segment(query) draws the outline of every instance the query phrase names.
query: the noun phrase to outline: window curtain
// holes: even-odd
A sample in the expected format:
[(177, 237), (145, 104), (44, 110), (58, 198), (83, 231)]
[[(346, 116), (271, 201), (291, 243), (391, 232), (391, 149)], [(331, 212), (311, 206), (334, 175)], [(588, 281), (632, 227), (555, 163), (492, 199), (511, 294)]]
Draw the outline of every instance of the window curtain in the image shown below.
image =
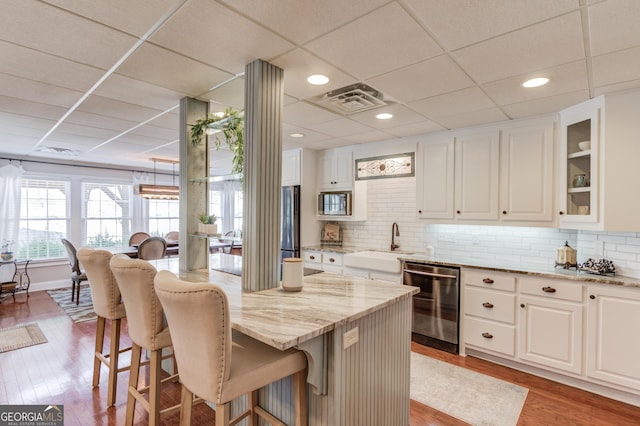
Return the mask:
[[(131, 211), (131, 232), (149, 232), (148, 213), (148, 201), (141, 196), (133, 194), (130, 201)], [(144, 172), (134, 172), (132, 178), (133, 185), (135, 186), (142, 183), (146, 184), (150, 183), (150, 179), (148, 173)]]
[[(24, 172), (22, 166), (16, 166), (9, 164), (0, 168), (0, 243), (4, 244), (5, 241), (13, 241), (11, 249), (17, 255), (19, 241), (18, 239), (20, 220), (21, 192), (21, 178)], [(3, 282), (9, 279), (3, 275), (12, 268), (4, 268), (3, 274), (0, 278)]]

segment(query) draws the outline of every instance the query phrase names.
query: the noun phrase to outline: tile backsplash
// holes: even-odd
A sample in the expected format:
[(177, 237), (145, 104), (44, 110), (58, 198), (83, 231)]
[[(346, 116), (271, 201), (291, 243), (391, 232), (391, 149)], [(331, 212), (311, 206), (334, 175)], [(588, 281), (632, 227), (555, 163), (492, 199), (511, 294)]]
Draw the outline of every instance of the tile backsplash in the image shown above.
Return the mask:
[(391, 242), (391, 227), (393, 222), (398, 222), (400, 234), (395, 240), (401, 251), (424, 253), (427, 246), (432, 246), (436, 255), (451, 257), (455, 256), (508, 263), (529, 263), (533, 266), (552, 266), (555, 261), (556, 250), (566, 241), (578, 251), (578, 262), (583, 262), (590, 257), (598, 259), (603, 257), (613, 261), (619, 275), (640, 278), (640, 233), (583, 231), (549, 228), (503, 226), (443, 225), (428, 224), (416, 217), (416, 178), (388, 178), (368, 181), (368, 214), (366, 222), (342, 222), (344, 245), (365, 249), (389, 250)]

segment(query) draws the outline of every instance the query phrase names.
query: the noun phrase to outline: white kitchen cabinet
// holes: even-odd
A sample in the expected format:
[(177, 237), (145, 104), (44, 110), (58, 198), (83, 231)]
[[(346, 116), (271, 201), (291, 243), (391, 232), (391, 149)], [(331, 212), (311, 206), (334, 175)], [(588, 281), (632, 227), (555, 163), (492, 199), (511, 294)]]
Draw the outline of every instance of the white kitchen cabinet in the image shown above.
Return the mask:
[(498, 272), (463, 269), (461, 274), (463, 294), (462, 316), (463, 320), (462, 336), (466, 346), (513, 358), (516, 352), (515, 306), (516, 302), (515, 287), (515, 279), (513, 275)]
[(301, 185), (301, 149), (290, 149), (282, 152), (282, 164), (281, 185), (284, 186)]
[(498, 190), (499, 168), (499, 133), (497, 129), (485, 131), (476, 131), (458, 135), (455, 141), (455, 213), (457, 219), (498, 220)]
[[(559, 190), (560, 194), (559, 205), (560, 227), (581, 228), (580, 224), (595, 224), (599, 219), (599, 185), (600, 181), (599, 162), (602, 122), (604, 111), (604, 97), (599, 97), (588, 102), (577, 105), (560, 112), (560, 153)], [(580, 142), (590, 142), (589, 150), (580, 147)], [(579, 176), (585, 177), (580, 180)]]
[(582, 373), (582, 360), (583, 346), (582, 342), (583, 328), (582, 284), (567, 281), (524, 277), (519, 279), (519, 298), (520, 310), (518, 330), (519, 347), (518, 358), (542, 366), (578, 374)]
[(326, 150), (319, 156), (318, 181), (320, 190), (337, 190), (352, 189), (354, 177), (353, 168), (353, 155), (351, 151), (339, 149), (333, 150)]
[(418, 146), (418, 166), (416, 170), (417, 188), (417, 200), (418, 217), (428, 219), (453, 219), (454, 215), (454, 137), (442, 135), (434, 140), (423, 141)]
[(332, 252), (324, 252), (322, 255), (322, 269), (326, 272), (330, 272), (338, 274), (343, 274), (343, 254), (336, 253)]
[(387, 272), (378, 271), (360, 268), (345, 266), (343, 270), (344, 275), (348, 275), (352, 276), (359, 277), (371, 280), (375, 280), (384, 281), (395, 284), (402, 284), (402, 276), (400, 273), (396, 274)]
[(318, 269), (322, 269), (322, 252), (313, 250), (304, 250), (303, 252), (304, 266), (309, 268)]
[(500, 144), (501, 159), (500, 176), (500, 210), (501, 220), (506, 222), (517, 221), (524, 222), (553, 221), (553, 206), (554, 120), (541, 120), (534, 123), (520, 124), (507, 127), (502, 130)]
[(640, 391), (640, 363), (638, 359), (640, 352), (640, 338), (636, 328), (640, 321), (640, 288), (619, 288), (608, 285), (589, 285), (587, 289), (586, 364), (586, 373), (588, 377)]

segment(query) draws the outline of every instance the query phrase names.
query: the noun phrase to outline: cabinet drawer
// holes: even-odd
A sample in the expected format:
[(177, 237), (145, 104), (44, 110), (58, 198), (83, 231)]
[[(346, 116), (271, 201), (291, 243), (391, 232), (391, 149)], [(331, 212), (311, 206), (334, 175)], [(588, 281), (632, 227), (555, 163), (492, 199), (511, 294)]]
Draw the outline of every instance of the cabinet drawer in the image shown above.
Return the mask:
[(325, 265), (342, 266), (343, 260), (343, 255), (329, 252), (324, 252), (323, 255), (322, 259), (322, 263)]
[(340, 266), (329, 265), (325, 264), (324, 266), (323, 264), (323, 270), (326, 272), (334, 273), (336, 274), (340, 274), (340, 276), (343, 272), (342, 267)]
[(539, 278), (530, 278), (527, 277), (519, 279), (520, 287), (520, 293), (525, 294), (551, 298), (556, 299), (571, 300), (569, 301), (581, 302), (582, 300), (583, 285), (574, 282)]
[(491, 271), (467, 270), (462, 270), (463, 283), (466, 285), (488, 288), (496, 290), (515, 291), (515, 279), (513, 275), (500, 273)]
[(465, 286), (464, 313), (470, 315), (511, 324), (515, 324), (515, 308), (516, 298), (515, 294), (483, 289), (470, 286)]
[(322, 262), (322, 253), (318, 252), (310, 251), (305, 251), (304, 254), (304, 259), (305, 263), (310, 263), (321, 264)]
[(510, 356), (515, 356), (515, 327), (508, 325), (476, 318), (465, 315), (465, 323), (464, 328), (465, 342), (470, 345), (485, 349)]

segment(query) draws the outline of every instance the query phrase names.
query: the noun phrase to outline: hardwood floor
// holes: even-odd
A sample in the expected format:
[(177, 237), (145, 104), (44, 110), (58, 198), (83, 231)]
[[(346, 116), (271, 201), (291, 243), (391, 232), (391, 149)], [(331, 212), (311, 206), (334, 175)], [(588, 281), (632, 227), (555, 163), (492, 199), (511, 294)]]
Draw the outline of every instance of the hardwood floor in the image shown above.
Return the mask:
[[(0, 354), (0, 404), (64, 404), (65, 425), (124, 425), (128, 371), (119, 374), (116, 406), (106, 408), (106, 394), (107, 372), (103, 367), (100, 387), (91, 387), (95, 325), (95, 321), (74, 324), (46, 292), (33, 292), (28, 300), (25, 294), (18, 294), (15, 303), (9, 297), (0, 304), (0, 328), (36, 321), (48, 339), (48, 343), (33, 346)], [(412, 343), (412, 350), (466, 368), (526, 387), (530, 390), (517, 425), (640, 425), (640, 408), (612, 400), (472, 357), (461, 357)], [(411, 400), (411, 426), (464, 425), (465, 423)], [(214, 411), (202, 403), (194, 408), (192, 425), (214, 425)], [(162, 407), (179, 403), (180, 385), (169, 383), (163, 390)], [(179, 423), (179, 413), (162, 417), (162, 425), (174, 425)], [(138, 407), (135, 417), (135, 424), (147, 424), (147, 413)], [(123, 328), (123, 345), (127, 343), (126, 324)], [(129, 358), (125, 355), (121, 365), (128, 364)], [(140, 375), (146, 379), (148, 375)]]

